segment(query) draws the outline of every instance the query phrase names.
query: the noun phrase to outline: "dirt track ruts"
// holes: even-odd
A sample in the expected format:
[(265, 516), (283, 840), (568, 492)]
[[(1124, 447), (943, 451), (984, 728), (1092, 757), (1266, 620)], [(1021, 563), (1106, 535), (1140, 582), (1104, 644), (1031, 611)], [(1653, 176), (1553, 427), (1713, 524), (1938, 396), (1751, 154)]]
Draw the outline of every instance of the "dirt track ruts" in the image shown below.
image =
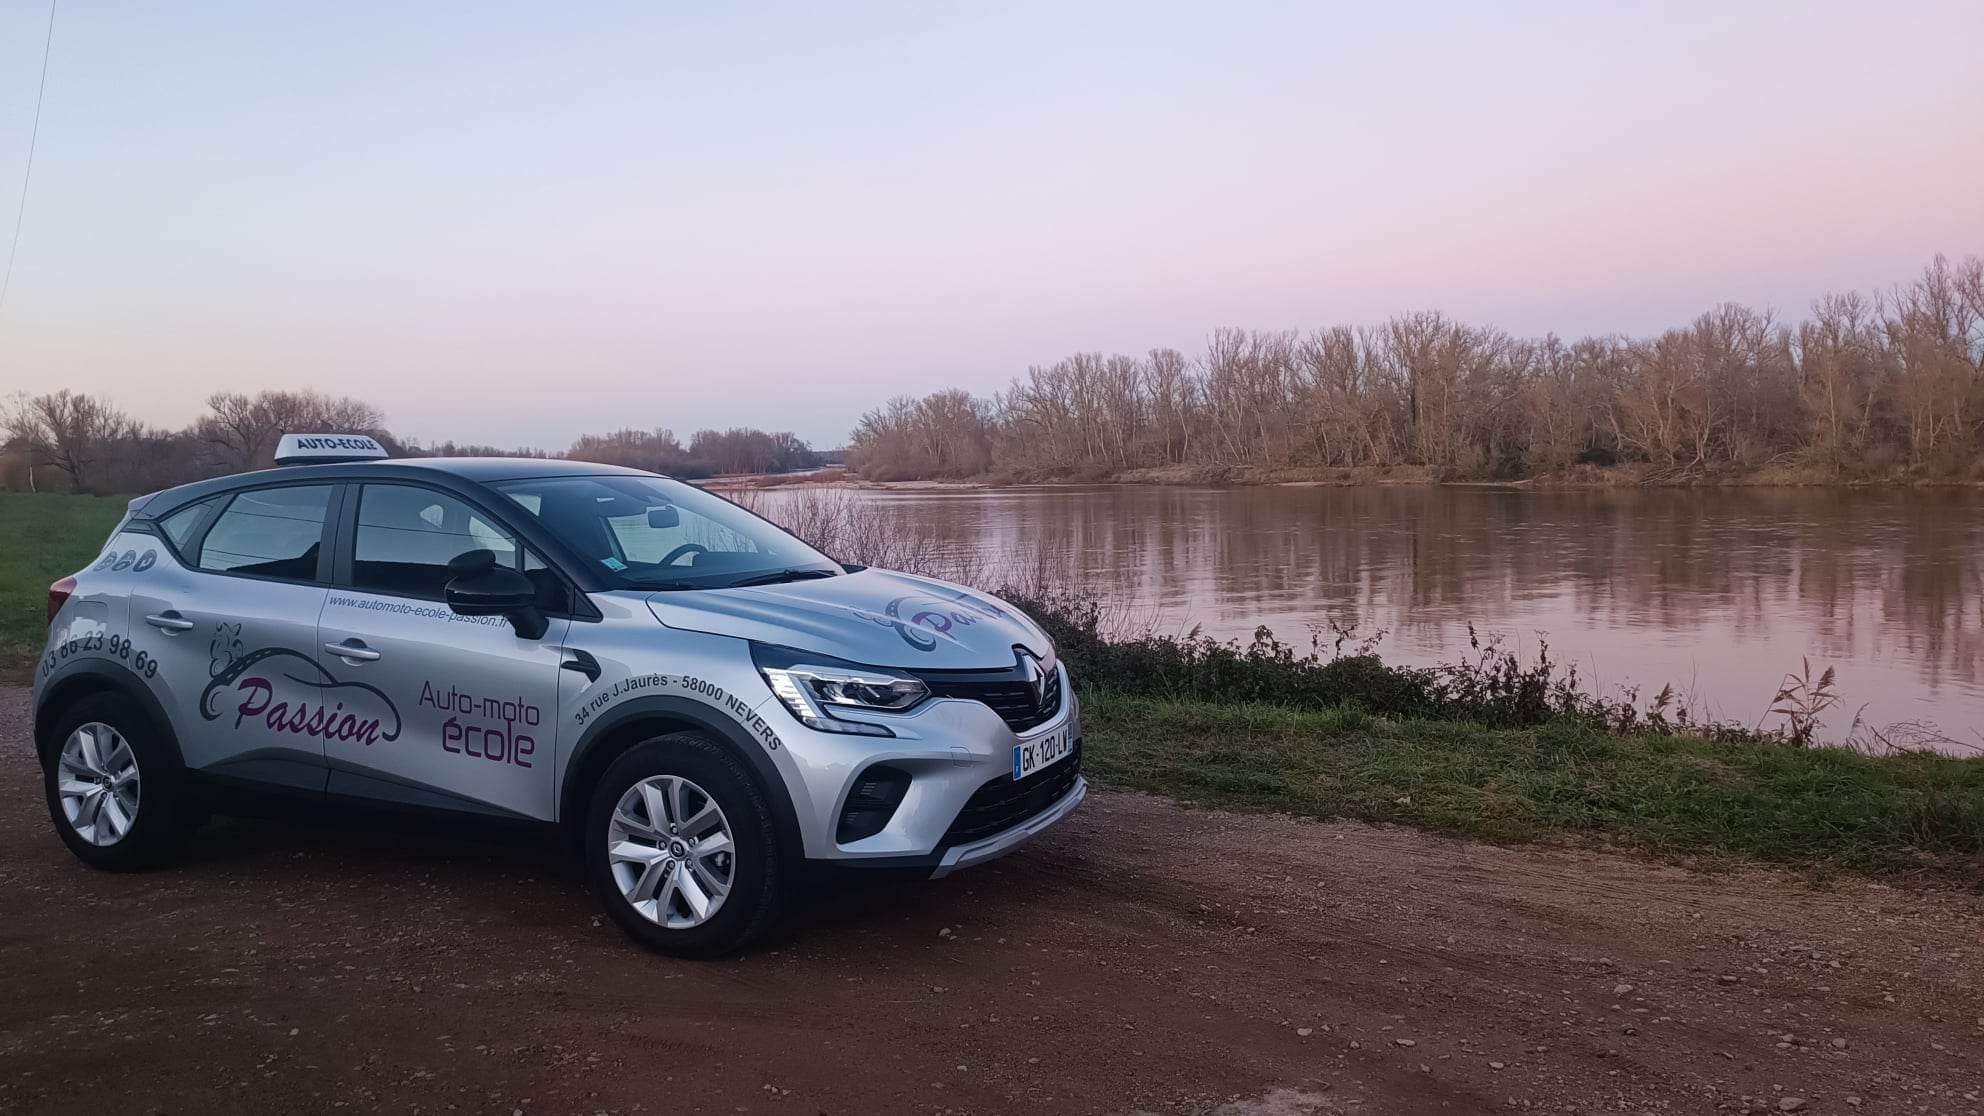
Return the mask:
[(132, 877), (90, 872), (72, 859), (49, 830), (18, 687), (0, 694), (0, 1111), (157, 1112), (387, 1110), (832, 1113), (1069, 1111), (1396, 1112), (1707, 1112), (1804, 1099), (1806, 1112), (1981, 1112), (1984, 1086), (1984, 898), (1848, 879), (1817, 885), (1765, 870), (1711, 876), (1601, 851), (1485, 847), (1403, 830), (1201, 811), (1142, 796), (1098, 792), (1070, 822), (1013, 857), (939, 882), (867, 885), (822, 896), (769, 947), (724, 963), (681, 963), (638, 951), (604, 920), (565, 861), (512, 840), (460, 839), (437, 827), (221, 820), (203, 832), (186, 864)]

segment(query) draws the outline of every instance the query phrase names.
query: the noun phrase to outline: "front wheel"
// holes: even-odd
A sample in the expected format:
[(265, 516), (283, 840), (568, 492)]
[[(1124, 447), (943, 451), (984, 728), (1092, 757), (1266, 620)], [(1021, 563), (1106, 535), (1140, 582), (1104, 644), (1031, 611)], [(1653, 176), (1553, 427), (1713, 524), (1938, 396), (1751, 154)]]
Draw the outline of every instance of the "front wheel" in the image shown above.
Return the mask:
[(701, 732), (678, 732), (643, 741), (622, 754), (608, 768), (593, 791), (587, 818), (586, 856), (592, 885), (617, 923), (636, 940), (663, 953), (686, 957), (714, 957), (742, 947), (775, 922), (784, 900), (786, 886), (771, 806), (734, 751)]

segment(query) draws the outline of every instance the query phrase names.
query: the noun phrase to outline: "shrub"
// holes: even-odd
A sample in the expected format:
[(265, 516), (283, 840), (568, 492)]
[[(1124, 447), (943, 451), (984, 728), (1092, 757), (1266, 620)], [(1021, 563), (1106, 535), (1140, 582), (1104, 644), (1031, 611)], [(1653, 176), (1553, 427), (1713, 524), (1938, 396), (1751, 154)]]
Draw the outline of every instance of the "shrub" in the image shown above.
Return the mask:
[(1615, 735), (1660, 735), (1680, 731), (1722, 742), (1809, 742), (1809, 731), (1800, 736), (1724, 723), (1694, 723), (1667, 687), (1641, 712), (1634, 692), (1610, 701), (1586, 689), (1574, 668), (1561, 668), (1544, 643), (1531, 662), (1468, 629), (1473, 658), (1433, 668), (1385, 664), (1372, 650), (1378, 637), (1356, 640), (1354, 631), (1338, 628), (1332, 645), (1319, 632), (1306, 652), (1281, 640), (1263, 625), (1248, 643), (1214, 639), (1195, 630), (1179, 636), (1117, 631), (1111, 610), (1097, 597), (1079, 590), (1046, 588), (1036, 584), (997, 590), (999, 596), (1030, 614), (1053, 638), (1061, 656), (1080, 683), (1111, 693), (1223, 704), (1268, 704), (1310, 710), (1354, 709), (1389, 718), (1430, 718), (1502, 728), (1560, 723)]

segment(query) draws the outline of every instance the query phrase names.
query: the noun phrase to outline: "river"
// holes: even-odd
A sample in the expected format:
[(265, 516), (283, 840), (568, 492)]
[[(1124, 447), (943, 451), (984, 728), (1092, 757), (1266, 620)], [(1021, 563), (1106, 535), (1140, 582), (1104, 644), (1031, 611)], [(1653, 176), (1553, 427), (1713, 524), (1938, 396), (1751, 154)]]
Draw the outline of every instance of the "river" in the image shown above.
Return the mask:
[(1825, 715), (1825, 738), (1843, 738), (1858, 714), (1873, 725), (1915, 722), (1936, 727), (1955, 751), (1984, 740), (1984, 493), (1964, 489), (1709, 488), (1536, 491), (1491, 487), (1172, 487), (1096, 485), (942, 490), (857, 490), (854, 496), (995, 565), (1039, 555), (1056, 571), (1105, 590), (1124, 612), (1172, 633), (1197, 625), (1210, 635), (1248, 639), (1259, 624), (1304, 647), (1331, 621), (1382, 638), (1376, 650), (1389, 661), (1431, 664), (1468, 655), (1468, 624), (1532, 656), (1545, 638), (1553, 655), (1610, 695), (1635, 686), (1644, 700), (1671, 682), (1697, 712), (1754, 724), (1764, 716), (1782, 679), (1809, 658), (1813, 677), (1833, 667), (1842, 704)]

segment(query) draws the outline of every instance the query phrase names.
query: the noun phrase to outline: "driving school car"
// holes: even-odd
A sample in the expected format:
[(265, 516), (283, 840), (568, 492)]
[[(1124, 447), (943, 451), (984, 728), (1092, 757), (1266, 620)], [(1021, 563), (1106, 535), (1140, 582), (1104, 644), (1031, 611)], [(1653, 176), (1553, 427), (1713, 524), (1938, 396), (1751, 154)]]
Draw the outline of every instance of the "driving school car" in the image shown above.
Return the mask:
[(164, 861), (224, 794), (243, 790), (519, 819), (556, 826), (578, 847), (607, 910), (635, 939), (671, 954), (706, 957), (740, 947), (774, 920), (806, 862), (921, 870), (936, 876), (1004, 854), (1069, 814), (1085, 797), (1077, 698), (1050, 638), (1017, 608), (945, 582), (839, 563), (745, 509), (687, 484), (635, 470), (568, 461), (454, 458), (389, 460), (374, 440), (356, 435), (285, 435), (274, 469), (185, 485), (135, 500), (94, 564), (49, 588), (49, 641), (33, 678), (34, 733), (59, 836), (83, 862), (116, 870)]

